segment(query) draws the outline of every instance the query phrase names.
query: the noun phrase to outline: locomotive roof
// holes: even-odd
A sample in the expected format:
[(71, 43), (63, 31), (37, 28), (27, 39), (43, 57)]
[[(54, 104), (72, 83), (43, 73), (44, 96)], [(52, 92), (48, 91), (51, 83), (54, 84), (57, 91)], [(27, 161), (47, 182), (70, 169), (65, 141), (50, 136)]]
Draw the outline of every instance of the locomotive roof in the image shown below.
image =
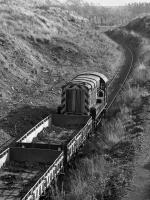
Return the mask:
[(75, 78), (72, 80), (72, 82), (77, 81), (88, 84), (92, 85), (91, 86), (91, 88), (99, 87), (100, 82), (100, 78), (98, 77), (96, 77), (92, 75), (83, 75), (81, 74), (79, 75)]
[(84, 72), (78, 75), (74, 78), (68, 83), (67, 84), (66, 86), (72, 84), (70, 85), (74, 84), (83, 85), (90, 89), (94, 89), (95, 87), (99, 87), (100, 85), (100, 80), (102, 80), (106, 83), (108, 80), (103, 74), (96, 72)]
[(87, 80), (74, 79), (71, 83), (81, 85), (83, 85), (90, 89), (96, 88), (95, 87), (95, 83), (93, 82), (91, 82)]
[(109, 82), (108, 81), (107, 77), (103, 74), (98, 72), (86, 71), (88, 72), (84, 72), (79, 75), (93, 75), (99, 77), (104, 80), (105, 83)]

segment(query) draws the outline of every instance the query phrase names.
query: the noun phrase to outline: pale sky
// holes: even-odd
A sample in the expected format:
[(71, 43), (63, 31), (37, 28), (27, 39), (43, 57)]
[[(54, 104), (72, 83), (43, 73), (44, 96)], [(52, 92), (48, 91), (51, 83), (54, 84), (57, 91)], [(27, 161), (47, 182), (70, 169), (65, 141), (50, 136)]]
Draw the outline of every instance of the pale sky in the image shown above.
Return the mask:
[(106, 6), (112, 6), (125, 5), (129, 3), (140, 2), (145, 2), (150, 3), (150, 0), (83, 0), (89, 2), (90, 3), (91, 2), (95, 4), (98, 3), (99, 5)]

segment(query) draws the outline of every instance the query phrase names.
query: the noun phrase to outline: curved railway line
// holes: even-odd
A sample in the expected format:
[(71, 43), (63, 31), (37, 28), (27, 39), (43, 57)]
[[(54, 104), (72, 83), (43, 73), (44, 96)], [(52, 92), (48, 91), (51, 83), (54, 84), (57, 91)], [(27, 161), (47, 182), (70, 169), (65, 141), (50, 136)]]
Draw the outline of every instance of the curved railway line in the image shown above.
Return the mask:
[[(123, 87), (128, 77), (131, 72), (134, 65), (134, 56), (130, 48), (126, 46), (124, 46), (125, 52), (125, 58), (126, 56), (125, 62), (121, 67), (121, 68), (120, 72), (117, 72), (108, 84), (108, 89), (109, 93), (107, 106), (105, 110), (109, 110), (119, 93)], [(43, 192), (45, 190), (44, 187), (49, 187), (51, 182), (60, 172), (63, 168), (63, 165), (64, 161), (63, 161), (65, 153), (65, 149), (63, 149), (64, 152), (60, 152), (58, 157), (53, 162), (53, 163), (46, 171), (36, 182), (26, 194), (20, 199), (25, 200), (37, 200)], [(49, 124), (50, 116), (48, 116), (29, 131), (19, 139), (15, 139), (14, 141), (10, 140), (3, 144), (0, 148), (1, 152), (0, 157), (0, 167), (2, 167), (7, 159), (9, 153), (10, 147), (17, 143), (22, 143), (24, 146), (26, 141), (27, 143), (28, 141), (32, 142), (33, 136), (33, 134), (38, 134), (44, 127), (49, 126), (46, 124)], [(77, 134), (67, 145), (69, 152), (69, 153), (66, 158), (68, 162), (72, 158), (72, 154), (74, 154), (78, 151), (79, 147), (83, 145), (83, 144), (89, 136), (91, 130), (92, 132), (92, 119), (90, 118), (84, 126)], [(11, 196), (12, 194), (11, 192), (9, 196), (11, 200)], [(63, 147), (59, 146), (60, 150)], [(80, 140), (78, 144), (77, 140)], [(98, 121), (97, 126), (99, 123)], [(14, 192), (14, 190), (11, 191)]]
[[(112, 82), (108, 85), (108, 89), (109, 88), (113, 87), (113, 89), (110, 93), (109, 98), (108, 96), (108, 100), (107, 111), (110, 108), (117, 97), (119, 93), (122, 89), (128, 78), (133, 68), (134, 62), (134, 56), (130, 48), (126, 46), (124, 46), (126, 58), (126, 61), (121, 68), (121, 69), (120, 73), (115, 74), (115, 75), (111, 81)], [(118, 75), (118, 79), (117, 77)]]

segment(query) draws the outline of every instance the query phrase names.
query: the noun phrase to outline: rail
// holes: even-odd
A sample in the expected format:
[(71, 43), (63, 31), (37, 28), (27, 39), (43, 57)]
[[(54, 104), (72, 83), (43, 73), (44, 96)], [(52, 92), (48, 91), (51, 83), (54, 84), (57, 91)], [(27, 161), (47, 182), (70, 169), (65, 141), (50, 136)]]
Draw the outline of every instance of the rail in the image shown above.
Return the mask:
[[(124, 85), (127, 80), (130, 73), (133, 67), (133, 61), (134, 61), (133, 57), (134, 59), (133, 54), (130, 48), (129, 47), (125, 47), (129, 50), (127, 51), (130, 52), (131, 57), (131, 61), (129, 69), (126, 75), (124, 80), (119, 89), (116, 93), (114, 97), (110, 103), (107, 107), (106, 111), (107, 110), (111, 107), (111, 106), (120, 92), (122, 89)], [(111, 83), (112, 85), (112, 82)]]
[(117, 71), (110, 81), (108, 83), (108, 89), (112, 84), (112, 83), (116, 78), (119, 74), (119, 72)]

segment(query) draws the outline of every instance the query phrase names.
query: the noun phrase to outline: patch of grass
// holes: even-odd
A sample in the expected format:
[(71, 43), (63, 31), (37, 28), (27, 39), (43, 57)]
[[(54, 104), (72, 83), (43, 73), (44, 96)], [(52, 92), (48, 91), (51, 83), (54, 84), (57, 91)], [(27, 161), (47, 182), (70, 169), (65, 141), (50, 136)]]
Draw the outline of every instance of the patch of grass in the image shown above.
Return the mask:
[(150, 80), (150, 72), (148, 68), (150, 67), (148, 66), (147, 66), (143, 63), (139, 63), (139, 64), (133, 74), (133, 84), (140, 85), (138, 86), (143, 87), (146, 82)]
[(136, 107), (141, 104), (141, 99), (142, 101), (141, 97), (143, 92), (143, 89), (138, 86), (138, 85), (133, 87), (132, 88), (130, 84), (128, 84), (125, 89), (125, 90), (121, 95), (122, 103), (123, 101), (125, 105), (126, 104), (127, 107), (130, 108)]
[(104, 126), (102, 131), (105, 136), (107, 139), (107, 141), (111, 146), (117, 143), (122, 140), (123, 140), (125, 134), (124, 129), (123, 122), (118, 118), (119, 119), (114, 119), (111, 121), (110, 122), (108, 121), (105, 122), (105, 126)]
[(124, 89), (119, 98), (119, 102), (120, 101), (122, 105), (126, 105), (129, 109), (133, 109), (141, 105), (142, 101), (142, 98), (146, 95), (148, 95), (148, 91), (147, 90), (144, 86), (150, 79), (150, 73), (148, 67), (147, 67), (142, 63), (140, 63), (136, 68), (132, 74), (132, 78), (130, 78), (128, 82), (125, 86)]
[(97, 197), (101, 197), (103, 192), (104, 192), (105, 186), (107, 179), (106, 167), (108, 167), (108, 163), (107, 162), (103, 157), (97, 156), (93, 156), (90, 158), (86, 158), (82, 159), (80, 163), (76, 165), (77, 169), (73, 170), (71, 170), (71, 172), (69, 180), (69, 192), (64, 192), (62, 189), (61, 193), (58, 189), (55, 193), (53, 191), (53, 196), (52, 198), (56, 200), (60, 199), (69, 200), (81, 200), (86, 199), (84, 200), (92, 199)]

